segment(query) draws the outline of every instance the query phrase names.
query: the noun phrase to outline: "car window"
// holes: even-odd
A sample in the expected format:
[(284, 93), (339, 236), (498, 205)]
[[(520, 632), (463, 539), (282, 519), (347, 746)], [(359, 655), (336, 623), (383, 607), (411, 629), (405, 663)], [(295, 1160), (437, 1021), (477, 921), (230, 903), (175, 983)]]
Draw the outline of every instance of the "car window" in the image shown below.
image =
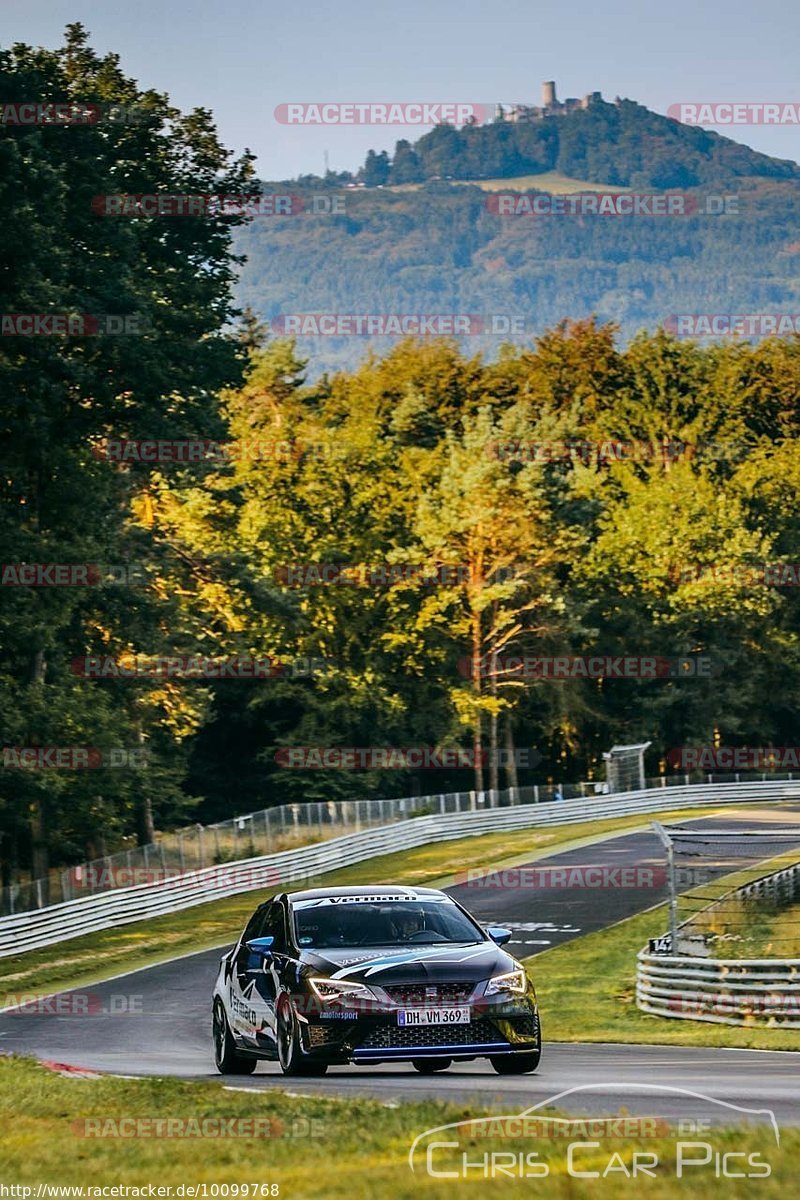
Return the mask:
[(285, 920), (282, 905), (276, 901), (267, 906), (261, 930), (256, 936), (264, 937), (273, 936), (276, 950), (285, 950), (287, 941), (286, 934)]
[(248, 941), (255, 937), (259, 936), (259, 931), (263, 924), (267, 909), (270, 905), (260, 905), (253, 914), (249, 920), (242, 935), (241, 942), (243, 946)]
[(485, 935), (455, 904), (439, 901), (389, 902), (353, 900), (343, 897), (332, 901), (324, 899), (299, 902), (293, 910), (298, 945), (301, 949), (315, 947), (420, 945), (450, 943), (472, 943), (485, 940)]

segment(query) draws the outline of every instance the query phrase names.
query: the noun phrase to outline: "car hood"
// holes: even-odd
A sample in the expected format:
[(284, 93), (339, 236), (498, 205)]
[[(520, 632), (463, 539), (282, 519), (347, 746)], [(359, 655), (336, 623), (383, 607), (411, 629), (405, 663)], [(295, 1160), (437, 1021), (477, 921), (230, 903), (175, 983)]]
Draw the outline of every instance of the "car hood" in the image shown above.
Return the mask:
[(331, 977), (344, 978), (366, 983), (374, 982), (382, 986), (395, 983), (477, 981), (513, 968), (514, 960), (492, 942), (428, 946), (400, 950), (395, 947), (348, 948), (309, 950), (302, 952), (301, 961), (311, 974), (319, 972)]

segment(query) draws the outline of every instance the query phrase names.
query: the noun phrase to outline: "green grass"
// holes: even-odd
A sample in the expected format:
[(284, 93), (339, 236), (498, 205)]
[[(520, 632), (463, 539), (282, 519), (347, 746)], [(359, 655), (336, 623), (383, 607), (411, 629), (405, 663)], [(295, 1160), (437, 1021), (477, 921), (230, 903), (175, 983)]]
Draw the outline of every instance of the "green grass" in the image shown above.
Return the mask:
[[(617, 1172), (604, 1179), (577, 1179), (567, 1175), (565, 1139), (460, 1136), (459, 1149), (447, 1159), (440, 1150), (433, 1162), (439, 1170), (458, 1166), (464, 1149), (472, 1162), (490, 1152), (537, 1153), (549, 1169), (546, 1180), (499, 1177), (487, 1181), (474, 1169), (468, 1181), (431, 1178), (424, 1169), (424, 1156), (413, 1174), (407, 1162), (411, 1143), (427, 1129), (487, 1114), (489, 1106), (418, 1101), (390, 1107), (368, 1099), (332, 1100), (314, 1096), (294, 1096), (278, 1090), (227, 1091), (218, 1083), (199, 1084), (164, 1079), (64, 1078), (22, 1059), (0, 1059), (0, 1121), (3, 1131), (0, 1183), (35, 1187), (39, 1183), (93, 1187), (120, 1185), (140, 1187), (210, 1184), (277, 1184), (282, 1200), (401, 1200), (546, 1196), (562, 1200), (601, 1195), (610, 1199), (644, 1193), (655, 1200), (684, 1196), (697, 1200), (711, 1200), (723, 1185), (715, 1176), (713, 1163), (676, 1179), (676, 1138), (618, 1139), (601, 1135), (599, 1149), (581, 1151), (579, 1169), (603, 1171), (615, 1151), (628, 1165), (635, 1150), (658, 1155), (657, 1177), (632, 1180)], [(772, 1167), (769, 1179), (727, 1181), (726, 1196), (772, 1200), (792, 1194), (800, 1137), (798, 1129), (782, 1130), (779, 1149), (768, 1126), (703, 1134), (715, 1149), (755, 1152)], [(144, 1121), (151, 1135), (166, 1118), (261, 1122), (258, 1128), (271, 1136), (204, 1137), (114, 1136), (122, 1119)], [(502, 1108), (509, 1115), (526, 1109), (527, 1100)], [(105, 1136), (84, 1136), (87, 1128)], [(657, 1098), (650, 1111), (658, 1116)]]
[(573, 179), (556, 171), (549, 171), (540, 174), (528, 175), (508, 179), (498, 178), (474, 181), (474, 185), (486, 191), (502, 191), (506, 190), (521, 191), (531, 189), (556, 194), (571, 194), (584, 191), (621, 193), (630, 191), (629, 186), (600, 184), (589, 181)]
[[(109, 977), (185, 954), (224, 945), (236, 938), (256, 905), (282, 887), (244, 893), (176, 913), (96, 933), (23, 954), (0, 958), (0, 1010), (22, 994), (50, 994), (59, 989), (87, 986)], [(513, 866), (577, 843), (596, 840), (621, 832), (648, 827), (649, 817), (639, 814), (580, 823), (497, 833), (427, 845), (413, 850), (384, 856), (318, 877), (325, 885), (400, 882), (409, 885), (443, 886), (456, 880), (458, 873), (474, 868)], [(711, 810), (679, 810), (658, 815), (661, 821), (703, 813), (713, 815)]]
[(714, 958), (779, 958), (800, 959), (800, 903), (784, 907), (751, 901), (736, 900), (728, 903), (722, 914), (723, 932), (717, 932), (713, 947)]
[[(730, 1200), (789, 1195), (800, 1150), (800, 1129), (782, 1129), (779, 1150), (768, 1128), (703, 1134), (715, 1149), (755, 1152), (772, 1167), (768, 1179), (719, 1181), (712, 1163), (677, 1180), (675, 1137), (625, 1141), (602, 1138), (600, 1147), (583, 1155), (580, 1168), (604, 1171), (614, 1151), (629, 1166), (636, 1150), (658, 1155), (655, 1177), (631, 1179), (618, 1170), (604, 1179), (578, 1179), (567, 1174), (565, 1140), (470, 1139), (464, 1146), (472, 1162), (487, 1153), (537, 1153), (548, 1168), (547, 1180), (503, 1177), (488, 1180), (474, 1170), (469, 1179), (433, 1179), (423, 1170), (409, 1171), (408, 1154), (412, 1141), (429, 1128), (486, 1114), (491, 1104), (491, 1085), (481, 1104), (418, 1102), (385, 1105), (369, 1099), (330, 1099), (275, 1090), (230, 1091), (217, 1082), (200, 1084), (171, 1079), (64, 1078), (26, 1060), (0, 1057), (0, 1183), (34, 1186), (40, 1182), (86, 1186), (275, 1183), (286, 1200), (450, 1200), (463, 1197), (547, 1196), (562, 1200), (601, 1196), (614, 1200), (642, 1190), (654, 1200), (684, 1196), (711, 1200), (723, 1185)], [(546, 1039), (797, 1048), (798, 1038), (788, 1031), (750, 1030), (662, 1020), (637, 1012), (633, 1000), (636, 953), (650, 936), (665, 931), (666, 914), (662, 907), (537, 956), (531, 968), (537, 982)], [(233, 937), (262, 894), (250, 894), (68, 943), (54, 949), (0, 961), (0, 989), (47, 990), (139, 965)], [(514, 865), (571, 845), (648, 824), (639, 816), (494, 835), (426, 846), (328, 875), (326, 882), (403, 881), (438, 884), (471, 867)], [(206, 1137), (114, 1136), (121, 1118), (143, 1118), (151, 1134), (159, 1133), (158, 1121), (169, 1118), (259, 1121), (273, 1136)], [(457, 1169), (459, 1159), (436, 1159), (439, 1169)], [(522, 1111), (529, 1101), (503, 1105), (505, 1114)], [(86, 1123), (105, 1136), (86, 1136)], [(684, 812), (660, 815), (662, 820), (690, 815)]]
[[(630, 191), (629, 187), (621, 185), (598, 184), (590, 181), (571, 178), (557, 171), (549, 171), (538, 174), (523, 175), (519, 177), (447, 181), (453, 186), (475, 186), (486, 191), (520, 191), (533, 190), (555, 194), (571, 194), (579, 192), (608, 192), (621, 193)], [(418, 191), (423, 184), (404, 184), (386, 188), (387, 191)]]
[(687, 932), (703, 935), (712, 956), (719, 959), (754, 958), (762, 957), (791, 958), (800, 956), (800, 905), (786, 906), (767, 901), (732, 894), (743, 886), (795, 865), (798, 860), (798, 849), (791, 848), (770, 859), (765, 859), (713, 881), (708, 881), (681, 896), (678, 908), (678, 919)]
[(662, 1018), (642, 1013), (635, 1005), (636, 956), (650, 938), (664, 933), (668, 927), (667, 906), (660, 906), (597, 933), (590, 934), (526, 960), (526, 966), (534, 979), (542, 1013), (543, 1036), (547, 1040), (570, 1042), (606, 1042), (733, 1047), (784, 1050), (800, 1050), (800, 1030), (726, 1026), (700, 1021)]

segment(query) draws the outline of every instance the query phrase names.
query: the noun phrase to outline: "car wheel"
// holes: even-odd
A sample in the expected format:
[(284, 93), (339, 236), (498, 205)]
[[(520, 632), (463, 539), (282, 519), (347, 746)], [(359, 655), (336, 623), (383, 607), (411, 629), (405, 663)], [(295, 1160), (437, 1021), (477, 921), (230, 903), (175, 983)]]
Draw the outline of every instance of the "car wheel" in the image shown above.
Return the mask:
[(277, 1039), (278, 1059), (281, 1070), (284, 1075), (320, 1076), (325, 1074), (328, 1064), (309, 1060), (303, 1055), (297, 1018), (293, 1007), (288, 999), (284, 998), (279, 1002), (277, 1013)]
[(215, 1065), (219, 1073), (244, 1075), (251, 1074), (255, 1069), (258, 1060), (254, 1057), (242, 1055), (237, 1051), (233, 1037), (230, 1030), (222, 1003), (218, 1000), (214, 1003), (213, 1016), (213, 1036)]
[(536, 1070), (539, 1065), (541, 1056), (540, 1046), (536, 1051), (505, 1054), (490, 1057), (490, 1062), (496, 1073), (503, 1075), (512, 1075), (528, 1073)]
[(441, 1057), (439, 1058), (425, 1058), (412, 1060), (412, 1065), (416, 1071), (424, 1075), (433, 1074), (445, 1070), (450, 1067), (453, 1059)]

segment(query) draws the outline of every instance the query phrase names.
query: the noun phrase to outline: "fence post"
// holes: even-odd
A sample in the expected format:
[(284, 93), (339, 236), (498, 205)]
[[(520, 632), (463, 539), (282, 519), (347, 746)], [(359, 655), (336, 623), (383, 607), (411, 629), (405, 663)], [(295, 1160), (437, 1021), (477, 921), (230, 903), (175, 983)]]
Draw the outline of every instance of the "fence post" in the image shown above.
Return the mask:
[(675, 957), (678, 953), (677, 891), (676, 887), (673, 843), (663, 826), (658, 822), (653, 821), (651, 824), (665, 849), (667, 854), (669, 889), (669, 906), (671, 953)]

